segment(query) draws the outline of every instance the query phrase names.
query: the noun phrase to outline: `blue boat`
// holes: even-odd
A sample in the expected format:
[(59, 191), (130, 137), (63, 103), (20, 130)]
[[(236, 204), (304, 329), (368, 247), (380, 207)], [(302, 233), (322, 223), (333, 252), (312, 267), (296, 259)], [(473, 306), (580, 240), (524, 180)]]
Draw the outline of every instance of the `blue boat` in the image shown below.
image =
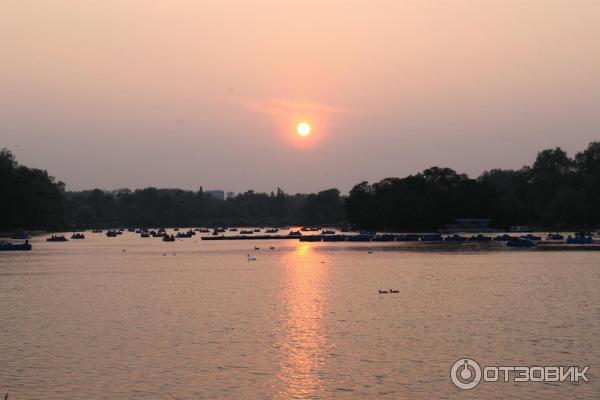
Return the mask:
[(5, 242), (0, 242), (0, 251), (28, 251), (32, 249), (31, 243), (30, 245), (28, 241), (24, 243), (17, 244)]
[(442, 241), (443, 239), (441, 235), (439, 234), (425, 234), (421, 236), (420, 240), (423, 241), (429, 242), (436, 241)]
[(563, 240), (564, 238), (564, 236), (558, 233), (548, 233), (547, 238), (547, 240)]
[(566, 239), (567, 244), (593, 244), (594, 242), (591, 236), (589, 236), (582, 234), (576, 234), (573, 238), (570, 234)]
[(519, 238), (516, 239), (507, 241), (506, 245), (509, 247), (522, 248), (527, 248), (536, 246), (536, 243), (527, 239)]

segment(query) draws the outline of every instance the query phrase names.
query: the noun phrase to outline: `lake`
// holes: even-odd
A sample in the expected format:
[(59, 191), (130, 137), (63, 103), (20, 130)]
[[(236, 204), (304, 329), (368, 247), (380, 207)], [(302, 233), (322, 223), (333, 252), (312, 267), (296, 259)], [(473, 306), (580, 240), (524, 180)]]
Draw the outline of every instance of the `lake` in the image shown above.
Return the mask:
[[(543, 252), (507, 249), (499, 244), (385, 243), (302, 243), (295, 240), (261, 241), (202, 241), (197, 237), (168, 243), (126, 232), (115, 239), (87, 232), (85, 240), (47, 244), (44, 236), (32, 239), (32, 252), (0, 252), (0, 393), (8, 392), (11, 399), (417, 399), (597, 398), (600, 392), (597, 369), (600, 358), (600, 252)], [(460, 390), (449, 380), (452, 363), (467, 356), (483, 365), (590, 366), (587, 383), (483, 382), (473, 390)], [(398, 293), (379, 294), (379, 290), (396, 289)], [(249, 262), (248, 253), (257, 259)]]

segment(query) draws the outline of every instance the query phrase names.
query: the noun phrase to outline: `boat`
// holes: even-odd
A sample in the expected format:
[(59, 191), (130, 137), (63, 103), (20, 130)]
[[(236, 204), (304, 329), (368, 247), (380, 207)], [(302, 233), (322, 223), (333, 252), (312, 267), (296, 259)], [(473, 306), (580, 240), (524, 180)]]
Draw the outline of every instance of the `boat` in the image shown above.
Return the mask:
[(261, 232), (261, 230), (262, 229), (256, 228), (252, 231), (257, 232)]
[(324, 230), (320, 233), (323, 235), (334, 235), (336, 232), (333, 230)]
[(527, 239), (521, 238), (515, 238), (517, 239), (510, 240), (506, 242), (506, 246), (510, 247), (521, 248), (527, 248), (536, 246), (536, 243)]
[(443, 239), (441, 235), (439, 234), (424, 234), (426, 235), (422, 235), (420, 239), (422, 241), (432, 242), (433, 241), (442, 241)]
[(27, 240), (31, 239), (31, 235), (25, 232), (17, 232), (10, 236), (11, 239), (22, 240)]
[(73, 233), (71, 237), (71, 239), (76, 240), (80, 240), (85, 239), (85, 235), (82, 233)]
[(488, 242), (492, 241), (492, 238), (481, 234), (477, 234), (479, 235), (470, 236), (468, 240), (470, 241), (479, 242)]
[(299, 231), (290, 231), (288, 235), (289, 236), (298, 237), (302, 236), (302, 233)]
[(548, 233), (546, 237), (547, 240), (564, 240), (564, 236), (558, 233)]
[(30, 243), (26, 239), (25, 243), (18, 243), (0, 242), (0, 251), (28, 251), (32, 249), (32, 247)]
[(189, 231), (187, 232), (183, 232), (185, 233), (179, 232), (176, 234), (176, 238), (191, 238), (194, 234), (194, 232), (193, 231)]
[(496, 241), (505, 241), (505, 242), (518, 239), (518, 237), (513, 236), (506, 234), (502, 234), (504, 235), (499, 235), (494, 237), (493, 240)]
[(570, 235), (567, 237), (566, 242), (568, 244), (593, 244), (594, 242), (591, 236), (582, 233), (578, 233), (573, 237)]
[(149, 238), (150, 236), (151, 235), (147, 232), (142, 232), (140, 235), (141, 238)]
[(375, 231), (363, 230), (358, 233), (361, 235), (369, 235), (373, 236), (377, 234), (376, 233)]
[(525, 235), (520, 237), (531, 241), (540, 241), (542, 239), (541, 237), (530, 234)]
[(305, 232), (317, 232), (321, 230), (321, 228), (317, 227), (302, 227), (300, 230), (300, 231)]
[(457, 235), (459, 234), (455, 234), (451, 236), (446, 236), (444, 239), (444, 241), (449, 242), (464, 242), (468, 240), (468, 238), (463, 236)]
[(347, 241), (352, 242), (369, 242), (372, 240), (373, 236), (374, 235), (366, 234), (359, 234), (355, 235), (350, 235), (347, 237)]
[(276, 233), (280, 230), (276, 228), (269, 228), (265, 230), (265, 233)]
[(321, 235), (307, 235), (299, 237), (299, 241), (302, 242), (321, 242), (323, 238)]
[(239, 230), (236, 228), (229, 228), (229, 231), (232, 232), (236, 232)]
[(391, 242), (396, 240), (396, 235), (392, 234), (382, 234), (380, 235), (376, 235), (372, 237), (372, 241), (379, 242)]
[(116, 231), (110, 230), (106, 232), (106, 236), (109, 237), (117, 237), (119, 233)]
[(165, 242), (175, 242), (175, 237), (173, 235), (169, 235), (171, 236), (165, 234), (165, 235), (162, 240)]
[(63, 235), (53, 235), (45, 240), (48, 242), (65, 242), (69, 240)]
[(342, 242), (347, 240), (348, 236), (346, 235), (326, 235), (328, 236), (323, 236), (323, 241), (326, 242)]
[(405, 234), (401, 235), (398, 235), (396, 238), (397, 241), (418, 241), (420, 238), (420, 236), (415, 234)]

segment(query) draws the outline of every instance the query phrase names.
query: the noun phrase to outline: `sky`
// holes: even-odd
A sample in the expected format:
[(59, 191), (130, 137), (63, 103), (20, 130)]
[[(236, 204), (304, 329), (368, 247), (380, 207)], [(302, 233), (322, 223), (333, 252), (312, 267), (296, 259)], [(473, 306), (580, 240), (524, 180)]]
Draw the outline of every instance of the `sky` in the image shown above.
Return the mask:
[[(301, 0), (0, 0), (0, 147), (11, 149), (21, 164), (45, 169), (68, 185), (66, 189), (166, 187), (270, 191), (279, 187), (290, 193), (311, 192), (336, 187), (345, 193), (361, 180), (376, 181), (388, 177), (404, 177), (434, 165), (449, 167), (474, 177), (491, 168), (517, 168), (532, 163), (538, 150), (559, 146), (573, 155), (600, 137), (600, 1), (594, 0)], [(295, 125), (306, 121), (313, 127), (310, 136), (297, 136)]]

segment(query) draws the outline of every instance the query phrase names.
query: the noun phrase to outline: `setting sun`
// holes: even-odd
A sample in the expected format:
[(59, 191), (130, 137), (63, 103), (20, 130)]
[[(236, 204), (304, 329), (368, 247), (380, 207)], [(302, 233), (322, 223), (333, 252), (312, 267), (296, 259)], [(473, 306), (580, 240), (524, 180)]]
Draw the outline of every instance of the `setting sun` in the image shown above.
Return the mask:
[(310, 124), (306, 123), (307, 122), (302, 122), (297, 125), (296, 130), (299, 136), (308, 136), (311, 132), (311, 128)]

